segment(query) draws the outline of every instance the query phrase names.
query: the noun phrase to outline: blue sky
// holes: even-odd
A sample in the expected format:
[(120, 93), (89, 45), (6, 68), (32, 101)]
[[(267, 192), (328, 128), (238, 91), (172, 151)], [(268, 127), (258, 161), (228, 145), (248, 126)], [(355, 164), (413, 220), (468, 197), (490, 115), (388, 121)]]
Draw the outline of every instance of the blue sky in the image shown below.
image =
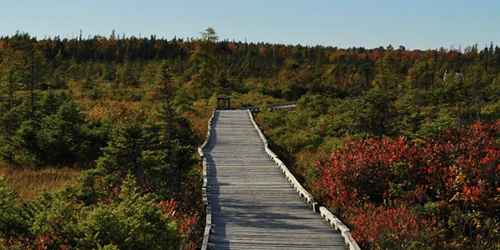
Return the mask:
[(500, 0), (417, 0), (413, 1), (377, 0), (308, 0), (198, 0), (68, 0), (21, 0), (11, 1), (3, 0), (0, 10), (0, 35), (14, 34), (18, 29), (40, 37), (59, 35), (65, 37), (75, 37), (82, 29), (84, 35), (92, 34), (109, 35), (113, 29), (119, 34), (148, 36), (152, 34), (162, 37), (197, 37), (202, 30), (209, 26), (214, 27), (221, 39), (274, 42), (292, 44), (337, 46), (342, 47), (362, 46), (371, 48), (390, 44), (394, 46), (403, 45), (409, 48), (463, 47), (478, 43), (481, 47), (490, 43), (500, 44)]

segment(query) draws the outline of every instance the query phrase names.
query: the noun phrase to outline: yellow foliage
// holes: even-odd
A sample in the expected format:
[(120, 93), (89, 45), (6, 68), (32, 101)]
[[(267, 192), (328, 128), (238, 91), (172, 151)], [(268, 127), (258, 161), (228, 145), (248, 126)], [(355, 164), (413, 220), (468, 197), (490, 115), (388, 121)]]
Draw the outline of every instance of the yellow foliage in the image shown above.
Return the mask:
[(196, 134), (200, 138), (205, 138), (208, 130), (207, 125), (213, 110), (215, 106), (215, 99), (213, 100), (198, 100), (193, 103), (193, 111), (186, 112), (182, 115), (191, 122), (192, 128)]
[(4, 165), (0, 165), (0, 176), (5, 178), (9, 186), (16, 191), (20, 198), (27, 200), (33, 199), (44, 192), (56, 191), (75, 184), (77, 181), (80, 174), (80, 170), (73, 168), (59, 168), (49, 167), (42, 169), (34, 169), (18, 167), (9, 167)]
[(120, 101), (106, 100), (108, 101), (90, 103), (88, 107), (86, 114), (89, 119), (93, 121), (108, 120), (112, 122), (117, 123), (125, 122), (131, 120), (143, 119), (145, 115), (144, 108), (142, 107), (142, 103), (138, 102), (128, 101)]

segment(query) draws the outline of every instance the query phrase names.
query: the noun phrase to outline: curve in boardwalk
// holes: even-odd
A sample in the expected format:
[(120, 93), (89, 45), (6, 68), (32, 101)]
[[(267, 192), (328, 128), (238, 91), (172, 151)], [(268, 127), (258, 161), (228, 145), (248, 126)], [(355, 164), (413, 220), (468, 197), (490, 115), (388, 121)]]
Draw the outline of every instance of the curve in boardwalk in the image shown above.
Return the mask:
[(216, 111), (212, 125), (211, 134), (205, 149), (204, 158), (207, 170), (207, 186), (206, 191), (211, 217), (211, 231), (208, 246), (212, 249), (293, 249), (345, 249), (345, 243), (342, 235), (331, 229), (329, 225), (310, 209), (308, 209), (284, 177), (281, 171), (269, 157), (256, 129), (253, 125), (248, 112), (243, 110)]

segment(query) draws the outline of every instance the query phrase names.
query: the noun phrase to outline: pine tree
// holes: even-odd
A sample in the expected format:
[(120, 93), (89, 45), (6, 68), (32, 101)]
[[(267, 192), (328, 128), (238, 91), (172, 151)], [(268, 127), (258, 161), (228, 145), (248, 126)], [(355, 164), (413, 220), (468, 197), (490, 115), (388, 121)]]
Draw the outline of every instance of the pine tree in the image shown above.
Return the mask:
[(11, 49), (5, 49), (2, 54), (2, 60), (0, 63), (0, 121), (0, 139), (1, 143), (0, 150), (0, 157), (10, 163), (14, 163), (14, 144), (12, 140), (15, 131), (18, 126), (19, 114), (16, 110), (17, 103), (16, 92), (19, 88), (19, 84), (22, 79), (21, 69), (22, 63), (19, 51)]
[(162, 65), (160, 72), (158, 91), (161, 104), (159, 116), (160, 116), (160, 125), (161, 129), (160, 136), (160, 140), (168, 162), (175, 163), (171, 165), (171, 174), (173, 178), (172, 186), (175, 190), (173, 191), (177, 193), (179, 192), (178, 188), (180, 184), (180, 174), (179, 167), (174, 165), (176, 162), (175, 155), (173, 152), (173, 144), (176, 143), (175, 138), (174, 124), (176, 115), (172, 105), (173, 91), (173, 84), (171, 72), (167, 64), (166, 63)]

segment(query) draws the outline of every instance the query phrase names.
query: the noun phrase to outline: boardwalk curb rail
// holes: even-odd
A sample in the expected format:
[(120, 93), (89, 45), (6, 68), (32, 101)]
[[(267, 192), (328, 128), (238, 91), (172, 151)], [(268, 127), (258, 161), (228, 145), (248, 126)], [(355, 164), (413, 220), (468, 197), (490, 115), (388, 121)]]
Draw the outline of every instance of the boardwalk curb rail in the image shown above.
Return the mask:
[(212, 135), (211, 131), (213, 126), (213, 122), (215, 115), (217, 111), (214, 110), (208, 122), (208, 128), (206, 140), (204, 142), (198, 149), (198, 153), (202, 159), (203, 168), (202, 173), (203, 182), (202, 187), (202, 198), (205, 210), (206, 216), (206, 220), (203, 237), (202, 243), (201, 250), (207, 250), (209, 241), (212, 224), (212, 215), (210, 206), (208, 202), (207, 193), (207, 185), (208, 181), (207, 172), (207, 164), (206, 160), (204, 156), (204, 151)]
[[(279, 166), (281, 170), (284, 174), (286, 178), (303, 199), (312, 207), (315, 212), (317, 212), (317, 204), (314, 200), (313, 196), (304, 188), (302, 186), (293, 175), (286, 166), (268, 146), (267, 140), (258, 126), (255, 121), (253, 115), (249, 109), (248, 112), (252, 123), (259, 135), (265, 146), (265, 150), (271, 159)], [(322, 218), (326, 220), (330, 225), (333, 229), (340, 231), (349, 250), (361, 250), (357, 243), (352, 236), (349, 228), (338, 218), (325, 207), (321, 206), (323, 207), (319, 207), (319, 212)]]
[(357, 243), (352, 236), (350, 232), (350, 229), (339, 219), (334, 215), (325, 207), (321, 206), (319, 210), (321, 217), (325, 219), (332, 227), (341, 232), (342, 236), (343, 236), (347, 246), (348, 246), (349, 250), (360, 250), (360, 248)]

